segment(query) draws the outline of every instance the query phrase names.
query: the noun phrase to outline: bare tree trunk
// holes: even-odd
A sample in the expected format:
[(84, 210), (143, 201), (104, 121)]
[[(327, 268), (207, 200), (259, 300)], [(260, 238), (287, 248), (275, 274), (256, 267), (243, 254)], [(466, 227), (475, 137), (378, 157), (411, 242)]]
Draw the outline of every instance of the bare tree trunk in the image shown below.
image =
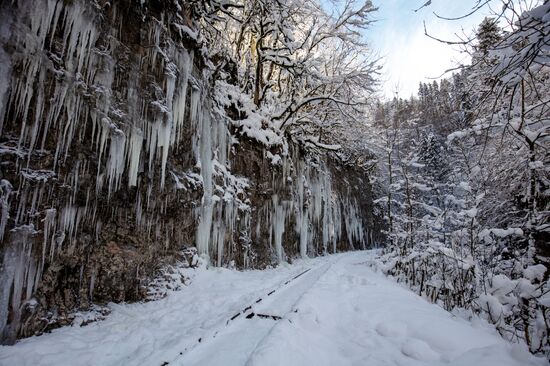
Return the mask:
[(263, 24), (260, 24), (260, 33), (259, 38), (256, 44), (256, 59), (257, 57), (256, 63), (255, 78), (254, 97), (254, 101), (255, 105), (259, 107), (261, 102), (260, 98), (261, 94), (261, 91), (263, 87), (263, 61), (261, 53), (261, 49), (263, 46), (263, 39), (264, 35)]

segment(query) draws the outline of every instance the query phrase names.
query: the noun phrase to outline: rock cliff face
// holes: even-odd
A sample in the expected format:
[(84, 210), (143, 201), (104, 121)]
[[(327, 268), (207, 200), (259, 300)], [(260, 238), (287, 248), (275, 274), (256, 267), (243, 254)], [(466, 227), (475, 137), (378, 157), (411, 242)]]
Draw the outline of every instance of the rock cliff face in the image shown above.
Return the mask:
[(148, 282), (160, 267), (175, 260), (184, 247), (193, 247), (214, 266), (234, 265), (240, 268), (261, 267), (302, 256), (370, 247), (377, 236), (368, 178), (360, 169), (342, 164), (334, 153), (311, 153), (261, 122), (245, 124), (238, 93), (227, 81), (218, 80), (215, 60), (209, 59), (192, 22), (192, 11), (169, 1), (17, 0), (0, 4), (0, 337), (6, 343), (68, 323), (70, 311), (109, 301), (134, 301), (143, 299)]

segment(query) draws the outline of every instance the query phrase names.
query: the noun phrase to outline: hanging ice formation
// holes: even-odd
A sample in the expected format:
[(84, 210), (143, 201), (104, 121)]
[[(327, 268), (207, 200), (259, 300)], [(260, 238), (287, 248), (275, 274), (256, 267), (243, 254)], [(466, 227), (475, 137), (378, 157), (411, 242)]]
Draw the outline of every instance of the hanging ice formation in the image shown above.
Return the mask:
[(260, 228), (267, 225), (269, 234), (269, 245), (273, 250), (274, 256), (278, 262), (285, 260), (285, 250), (298, 253), (302, 256), (314, 256), (320, 254), (335, 253), (340, 250), (364, 249), (370, 246), (369, 229), (365, 224), (359, 204), (355, 198), (350, 198), (349, 192), (339, 192), (332, 187), (332, 175), (325, 163), (292, 158), (292, 154), (282, 160), (282, 175), (275, 176), (272, 183), (272, 187), (279, 187), (291, 184), (291, 195), (286, 199), (282, 199), (279, 194), (275, 194), (266, 203), (257, 219), (256, 237), (260, 239)]
[[(181, 29), (189, 29), (186, 18), (175, 12), (146, 13), (144, 3), (121, 10), (114, 1), (102, 8), (83, 0), (20, 0), (0, 5), (0, 16), (11, 21), (0, 25), (0, 264), (0, 340), (11, 340), (21, 332), (21, 317), (37, 314), (38, 308), (68, 307), (93, 301), (100, 288), (113, 281), (113, 274), (101, 268), (117, 265), (116, 279), (134, 279), (126, 291), (133, 291), (164, 257), (169, 257), (186, 245), (195, 245), (202, 256), (219, 266), (233, 262), (242, 267), (282, 262), (295, 255), (313, 255), (369, 246), (368, 229), (363, 216), (364, 206), (349, 192), (334, 188), (334, 178), (324, 159), (307, 158), (298, 148), (285, 149), (276, 157), (267, 149), (282, 142), (277, 134), (256, 133), (262, 124), (243, 126), (230, 120), (213, 90), (216, 85), (193, 32), (182, 35)], [(74, 302), (58, 304), (64, 297), (45, 292), (39, 306), (33, 296), (46, 276), (49, 281), (65, 281), (55, 273), (64, 267), (68, 276), (73, 276)], [(250, 140), (257, 145), (243, 153), (257, 159), (257, 166), (239, 162), (236, 146)], [(131, 28), (120, 18), (131, 10), (139, 25)], [(234, 129), (245, 129), (255, 140), (229, 130), (232, 122)], [(47, 292), (61, 287), (50, 283)]]
[(0, 146), (2, 160), (11, 161), (15, 169), (0, 182), (0, 240), (4, 241), (2, 252), (4, 264), (0, 269), (2, 284), (0, 300), (0, 338), (10, 338), (16, 333), (23, 302), (29, 300), (41, 278), (43, 269), (55, 261), (59, 253), (74, 255), (82, 244), (81, 234), (93, 232), (95, 239), (101, 238), (105, 212), (115, 217), (124, 212), (122, 207), (104, 205), (126, 187), (136, 187), (135, 216), (136, 230), (147, 233), (151, 238), (163, 236), (180, 241), (184, 234), (176, 232), (173, 221), (158, 219), (165, 213), (169, 198), (154, 200), (152, 195), (166, 190), (169, 151), (182, 144), (186, 120), (188, 87), (193, 67), (193, 52), (172, 42), (163, 44), (161, 34), (167, 31), (163, 20), (151, 20), (147, 43), (155, 45), (146, 50), (142, 61), (127, 63), (134, 74), (153, 76), (148, 86), (140, 85), (144, 78), (124, 77), (117, 68), (114, 54), (122, 52), (121, 37), (115, 29), (105, 27), (92, 4), (82, 1), (66, 2), (57, 0), (16, 2), (11, 9), (28, 28), (12, 32), (11, 39), (1, 39), (17, 46), (17, 52), (6, 55), (4, 44), (0, 44), (1, 84), (11, 87), (0, 90), (0, 132), (5, 138)]

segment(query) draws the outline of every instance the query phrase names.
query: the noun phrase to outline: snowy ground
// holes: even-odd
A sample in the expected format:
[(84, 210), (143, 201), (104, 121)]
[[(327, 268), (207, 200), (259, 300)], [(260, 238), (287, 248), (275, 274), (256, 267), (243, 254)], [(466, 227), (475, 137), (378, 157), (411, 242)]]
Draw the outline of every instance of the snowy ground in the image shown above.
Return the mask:
[(270, 270), (241, 272), (218, 268), (197, 270), (190, 286), (159, 301), (128, 305), (111, 305), (113, 312), (106, 320), (83, 327), (66, 327), (42, 336), (23, 340), (14, 346), (0, 346), (0, 365), (114, 365), (225, 365), (316, 365), (460, 365), (509, 366), (546, 365), (546, 361), (532, 357), (521, 346), (508, 344), (489, 328), (458, 319), (369, 268), (366, 264), (373, 256), (373, 252), (356, 252), (302, 261)]

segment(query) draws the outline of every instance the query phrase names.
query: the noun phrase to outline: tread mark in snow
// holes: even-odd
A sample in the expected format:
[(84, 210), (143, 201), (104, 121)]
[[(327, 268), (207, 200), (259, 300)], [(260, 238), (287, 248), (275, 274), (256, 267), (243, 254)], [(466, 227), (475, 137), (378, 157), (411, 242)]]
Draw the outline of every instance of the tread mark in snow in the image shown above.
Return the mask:
[(246, 319), (251, 319), (255, 316), (259, 317), (259, 318), (276, 320), (277, 321), (282, 319), (282, 317), (281, 316), (265, 314), (261, 314), (259, 313), (257, 314), (253, 312), (246, 317)]
[[(312, 270), (312, 268), (308, 268), (290, 279), (281, 284), (278, 288), (274, 289), (265, 295), (270, 296), (276, 292), (284, 288), (289, 284), (303, 275)], [(256, 315), (260, 318), (272, 319), (276, 321), (281, 320), (283, 317), (275, 315), (257, 314), (252, 312), (246, 315), (246, 319), (251, 319)], [(252, 309), (252, 305), (249, 305), (238, 313), (234, 315), (229, 319), (225, 322), (225, 327), (228, 327), (230, 323), (240, 316), (242, 313), (243, 315), (247, 312)], [(192, 347), (185, 348), (184, 351), (180, 352), (180, 356), (192, 351), (196, 346), (190, 346)], [(260, 303), (265, 298), (260, 296), (254, 303)], [(219, 331), (218, 329), (211, 337), (213, 340), (218, 335)], [(195, 345), (202, 343), (202, 337), (200, 337)], [(294, 312), (298, 312), (295, 309)]]
[(280, 316), (275, 315), (261, 314), (256, 314), (258, 317), (263, 318), (276, 320), (280, 320), (283, 318)]

